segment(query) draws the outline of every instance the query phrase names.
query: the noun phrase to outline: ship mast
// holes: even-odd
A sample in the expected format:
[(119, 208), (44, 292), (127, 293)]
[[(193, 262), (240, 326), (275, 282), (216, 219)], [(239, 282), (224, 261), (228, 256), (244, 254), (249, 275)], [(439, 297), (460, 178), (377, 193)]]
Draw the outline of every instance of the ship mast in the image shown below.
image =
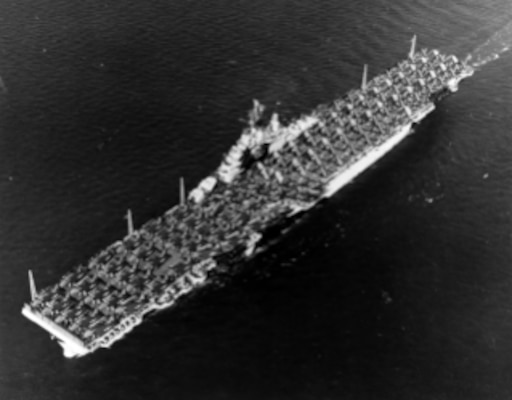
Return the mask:
[(185, 187), (184, 178), (182, 177), (180, 177), (180, 205), (184, 205), (185, 203), (185, 196), (186, 198)]
[(33, 275), (31, 270), (28, 270), (28, 274), (29, 280), (30, 289), (31, 301), (34, 301), (37, 295), (37, 292), (35, 283)]
[(368, 64), (364, 64), (362, 80), (361, 88), (363, 91), (366, 90), (367, 84)]
[(133, 222), (132, 213), (130, 209), (128, 209), (126, 215), (127, 222), (128, 236), (130, 236), (132, 235), (134, 231)]
[(414, 34), (411, 40), (411, 46), (409, 54), (409, 58), (412, 59), (414, 56), (416, 49), (416, 44), (417, 38)]

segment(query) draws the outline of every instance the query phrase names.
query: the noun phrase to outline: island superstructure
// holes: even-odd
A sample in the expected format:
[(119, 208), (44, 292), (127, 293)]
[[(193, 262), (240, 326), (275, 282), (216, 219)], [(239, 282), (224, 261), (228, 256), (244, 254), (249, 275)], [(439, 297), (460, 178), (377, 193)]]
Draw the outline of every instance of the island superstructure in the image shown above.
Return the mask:
[(322, 105), (287, 125), (282, 125), (275, 113), (268, 124), (262, 124), (263, 106), (256, 102), (249, 115), (249, 124), (217, 169), (185, 197), (183, 185), (181, 202), (157, 218), (134, 230), (130, 213), (128, 234), (69, 272), (53, 285), (37, 290), (30, 270), (31, 301), (23, 307), (22, 314), (49, 332), (63, 348), (65, 357), (78, 357), (110, 346), (139, 324), (148, 313), (169, 307), (194, 289), (208, 284), (217, 270), (230, 260), (242, 261), (253, 256), (265, 241), (265, 233), (313, 207), (323, 199), (328, 198), (387, 153), (410, 133), (413, 126), (434, 110), (435, 104), (443, 95), (456, 91), (461, 80), (473, 74), (473, 68), (453, 55), (444, 55), (436, 50), (415, 51), (415, 37), (408, 57), (384, 73), (368, 80), (365, 65), (361, 87), (328, 104)]

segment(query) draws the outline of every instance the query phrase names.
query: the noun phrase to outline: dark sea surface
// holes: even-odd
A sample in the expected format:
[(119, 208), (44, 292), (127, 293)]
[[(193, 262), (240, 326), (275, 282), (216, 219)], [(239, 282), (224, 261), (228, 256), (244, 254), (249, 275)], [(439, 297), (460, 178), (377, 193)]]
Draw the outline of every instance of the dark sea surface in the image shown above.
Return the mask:
[(67, 360), (47, 333), (20, 315), (21, 306), (29, 299), (27, 269), (33, 269), (39, 288), (56, 282), (61, 275), (125, 234), (124, 212), (133, 209), (136, 227), (178, 202), (178, 178), (185, 175), (189, 188), (213, 170), (240, 132), (254, 97), (288, 120), (359, 85), (363, 63), (369, 63), (372, 77), (406, 56), (412, 33), (418, 34), (420, 44), (464, 57), (511, 21), (512, 5), (508, 0), (468, 1), (415, 0), (179, 1), (88, 0), (83, 2), (30, 0), (0, 2), (0, 74), (6, 87), (0, 97), (0, 400), (127, 399), (511, 399), (512, 390), (512, 52), (486, 64), (449, 97), (404, 142), (351, 185), (309, 215), (277, 245), (251, 262), (242, 274), (221, 288), (207, 289), (173, 309), (155, 315), (114, 346), (81, 359)]

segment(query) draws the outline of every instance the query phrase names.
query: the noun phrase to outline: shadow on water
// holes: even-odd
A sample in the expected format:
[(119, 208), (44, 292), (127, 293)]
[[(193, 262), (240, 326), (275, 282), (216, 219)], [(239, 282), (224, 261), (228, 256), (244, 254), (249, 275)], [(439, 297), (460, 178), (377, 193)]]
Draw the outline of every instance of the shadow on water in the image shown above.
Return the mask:
[[(79, 377), (110, 377), (111, 382), (151, 397), (156, 389), (170, 391), (179, 398), (206, 396), (201, 387), (208, 388), (210, 398), (224, 398), (225, 393), (237, 394), (239, 398), (260, 398), (275, 391), (277, 386), (286, 394), (299, 397), (301, 392), (333, 394), (341, 384), (348, 391), (361, 389), (365, 379), (375, 379), (382, 389), (388, 383), (379, 377), (384, 358), (392, 357), (392, 364), (407, 370), (412, 366), (392, 354), (403, 354), (408, 349), (401, 321), (407, 310), (406, 301), (393, 293), (399, 277), (408, 266), (392, 263), (394, 252), (387, 248), (385, 218), (379, 218), (390, 204), (381, 200), (398, 191), (403, 179), (399, 166), (404, 164), (413, 169), (417, 159), (416, 154), (433, 147), (436, 135), (423, 135), (419, 131), (414, 140), (405, 141), (397, 150), (349, 187), (304, 216), (288, 234), (244, 266), (243, 271), (228, 279), (234, 281), (220, 290), (215, 287), (202, 291), (174, 309), (154, 315), (110, 352), (101, 351), (80, 362), (69, 363), (69, 373), (80, 390), (100, 389), (101, 378), (86, 384)], [(151, 385), (146, 385), (139, 376), (141, 362), (151, 376)], [(429, 118), (419, 130), (434, 131), (435, 118)], [(112, 355), (114, 351), (125, 355), (122, 367)], [(406, 243), (406, 229), (396, 236)], [(376, 343), (374, 336), (380, 332), (382, 344)], [(370, 254), (380, 254), (378, 263)], [(323, 373), (315, 375), (317, 369)]]

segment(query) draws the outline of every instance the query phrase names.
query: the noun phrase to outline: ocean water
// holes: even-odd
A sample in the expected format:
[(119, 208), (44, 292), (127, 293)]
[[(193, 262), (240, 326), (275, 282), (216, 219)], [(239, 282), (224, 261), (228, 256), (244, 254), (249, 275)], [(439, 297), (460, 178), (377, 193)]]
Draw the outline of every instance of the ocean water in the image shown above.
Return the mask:
[[(169, 1), (136, 2), (132, 0), (78, 2), (31, 0), (0, 4), (0, 162), (0, 400), (63, 399), (501, 399), (512, 398), (512, 114), (512, 54), (507, 51), (512, 10), (510, 1), (354, 1)], [(406, 55), (412, 34), (418, 34), (419, 45), (473, 58), (480, 69), (447, 99), (404, 142), (351, 185), (308, 216), (277, 245), (251, 262), (246, 271), (220, 288), (208, 289), (173, 309), (154, 316), (113, 347), (76, 360), (63, 359), (59, 346), (42, 330), (22, 317), (19, 310), (29, 297), (27, 270), (32, 269), (39, 287), (54, 283), (63, 273), (125, 234), (124, 212), (131, 207), (137, 226), (178, 202), (178, 177), (184, 176), (190, 188), (213, 169), (240, 132), (255, 97), (287, 121), (358, 86), (364, 62), (370, 65), (370, 76), (382, 72)]]

